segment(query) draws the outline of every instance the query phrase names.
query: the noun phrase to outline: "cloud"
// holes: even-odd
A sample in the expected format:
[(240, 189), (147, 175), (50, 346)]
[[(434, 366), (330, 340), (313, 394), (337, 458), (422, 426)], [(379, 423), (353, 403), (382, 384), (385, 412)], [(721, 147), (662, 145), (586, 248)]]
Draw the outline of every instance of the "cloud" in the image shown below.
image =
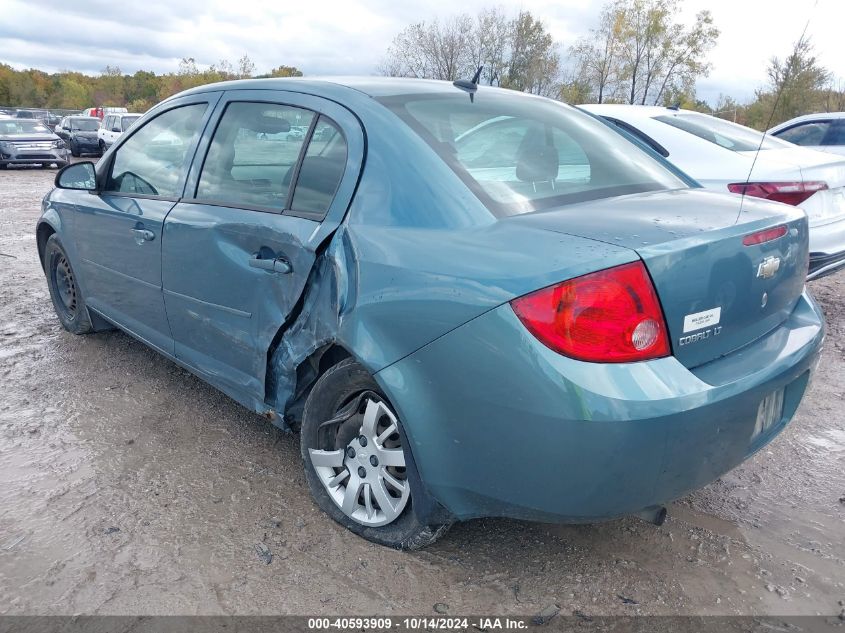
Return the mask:
[[(500, 3), (484, 0), (430, 0), (424, 4), (389, 0), (318, 0), (294, 2), (287, 0), (149, 0), (128, 4), (105, 0), (44, 1), (5, 0), (0, 25), (0, 60), (18, 68), (35, 67), (50, 71), (66, 69), (96, 74), (107, 65), (117, 66), (127, 73), (148, 69), (160, 73), (176, 71), (180, 58), (193, 57), (202, 68), (226, 59), (233, 63), (247, 53), (260, 73), (282, 64), (296, 66), (308, 74), (373, 74), (393, 37), (409, 23), (465, 12), (472, 14)], [(838, 77), (845, 77), (845, 57), (841, 53), (841, 25), (845, 20), (845, 2), (832, 0), (792, 0), (789, 10), (777, 10), (770, 2), (761, 0), (682, 0), (683, 16), (689, 22), (698, 10), (710, 9), (722, 34), (710, 57), (713, 67), (710, 76), (699, 81), (699, 95), (712, 102), (722, 93), (745, 99), (753, 98), (753, 90), (765, 83), (765, 68), (772, 55), (785, 56), (807, 17), (820, 61)], [(512, 0), (500, 6), (513, 15), (524, 8), (543, 20), (563, 51), (594, 26), (603, 2), (599, 0)]]

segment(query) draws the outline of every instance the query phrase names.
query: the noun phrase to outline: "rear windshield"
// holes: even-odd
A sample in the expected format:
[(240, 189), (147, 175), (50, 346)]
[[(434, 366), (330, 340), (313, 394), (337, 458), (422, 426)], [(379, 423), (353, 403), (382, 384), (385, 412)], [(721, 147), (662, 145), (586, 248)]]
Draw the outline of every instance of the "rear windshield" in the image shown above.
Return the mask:
[(87, 131), (96, 131), (99, 127), (100, 122), (99, 119), (91, 118), (72, 118), (70, 121), (72, 130)]
[(480, 88), (471, 102), (467, 94), (456, 89), (455, 94), (407, 95), (382, 98), (381, 102), (395, 113), (429, 144), (495, 215), (500, 216), (538, 211), (569, 204), (633, 193), (682, 188), (689, 186), (657, 160), (633, 143), (593, 118), (558, 102), (514, 93)]
[(654, 117), (656, 120), (672, 126), (733, 151), (755, 151), (759, 149), (778, 149), (791, 146), (790, 144), (769, 136), (764, 137), (762, 133), (744, 126), (710, 116), (698, 114), (680, 114), (676, 115)]

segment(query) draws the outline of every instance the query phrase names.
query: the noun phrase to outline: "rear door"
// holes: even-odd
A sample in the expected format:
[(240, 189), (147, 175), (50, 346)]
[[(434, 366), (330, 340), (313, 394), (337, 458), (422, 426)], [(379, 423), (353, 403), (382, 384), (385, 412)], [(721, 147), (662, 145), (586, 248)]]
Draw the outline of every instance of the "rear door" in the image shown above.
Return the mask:
[[(317, 247), (338, 227), (351, 200), (364, 155), (363, 132), (356, 118), (342, 106), (310, 95), (263, 90), (226, 92), (215, 110), (215, 133), (206, 135), (190, 174), (186, 196), (167, 216), (163, 246), (163, 283), (166, 308), (175, 341), (176, 356), (225, 392), (242, 401), (263, 402), (268, 347), (300, 298), (315, 261)], [(304, 136), (291, 131), (302, 126), (308, 131)]]
[(204, 126), (220, 93), (202, 94), (173, 101), (125, 140), (99, 169), (100, 191), (88, 196), (77, 205), (73, 229), (80, 256), (87, 304), (159, 350), (172, 355), (173, 345), (166, 317), (161, 289), (161, 249), (164, 218), (182, 195), (188, 168)]

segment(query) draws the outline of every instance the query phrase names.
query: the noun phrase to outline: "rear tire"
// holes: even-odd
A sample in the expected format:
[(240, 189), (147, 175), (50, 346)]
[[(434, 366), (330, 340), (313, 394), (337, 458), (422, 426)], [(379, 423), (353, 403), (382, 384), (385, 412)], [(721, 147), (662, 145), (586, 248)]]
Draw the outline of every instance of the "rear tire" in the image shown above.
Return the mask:
[[(390, 404), (366, 369), (352, 359), (346, 359), (331, 368), (317, 380), (305, 403), (300, 436), (301, 450), (307, 482), (317, 505), (333, 519), (354, 533), (375, 543), (396, 549), (415, 550), (431, 544), (446, 532), (450, 524), (427, 525), (420, 523), (412, 507), (410, 484), (405, 475), (407, 449), (402, 444), (399, 421)], [(343, 410), (358, 400), (359, 408), (344, 422), (321, 428), (323, 423), (334, 418)]]
[(90, 317), (68, 257), (57, 235), (53, 234), (48, 239), (45, 246), (43, 264), (54, 309), (63, 327), (68, 331), (75, 334), (86, 334), (94, 331)]

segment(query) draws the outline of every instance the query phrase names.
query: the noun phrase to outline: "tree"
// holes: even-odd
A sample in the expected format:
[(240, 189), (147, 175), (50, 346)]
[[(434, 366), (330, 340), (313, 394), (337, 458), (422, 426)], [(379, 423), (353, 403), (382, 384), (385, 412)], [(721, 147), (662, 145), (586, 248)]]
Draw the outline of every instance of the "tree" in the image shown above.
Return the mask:
[(300, 77), (304, 74), (299, 69), (293, 66), (281, 65), (275, 68), (274, 68), (267, 74), (261, 77)]
[(556, 83), (560, 73), (560, 59), (553, 38), (546, 30), (544, 24), (526, 11), (521, 11), (511, 24), (511, 35), (510, 58), (506, 76), (500, 84), (504, 87), (545, 95), (550, 95), (560, 90)]
[(617, 82), (622, 50), (622, 38), (624, 13), (620, 8), (621, 4), (618, 0), (614, 3), (605, 5), (601, 12), (598, 28), (591, 30), (590, 35), (581, 39), (572, 47), (570, 52), (578, 67), (576, 83), (580, 86), (579, 94), (584, 96), (586, 84), (594, 86), (597, 102), (602, 104), (608, 95), (608, 89)]
[(484, 9), (474, 20), (469, 14), (458, 14), (443, 20), (415, 23), (402, 30), (394, 39), (388, 49), (379, 69), (384, 75), (450, 80), (473, 77), (479, 65), (483, 67), (480, 82), (540, 94), (556, 95), (559, 90), (560, 59), (555, 42), (541, 21), (525, 10), (510, 20), (500, 9)]
[(466, 14), (460, 14), (442, 21), (436, 19), (429, 23), (423, 21), (408, 26), (395, 37), (381, 66), (382, 73), (390, 75), (454, 81), (468, 72), (471, 62), (470, 40), (473, 30), (472, 18)]
[(776, 95), (776, 104), (771, 114), (772, 119), (781, 122), (815, 109), (812, 104), (827, 85), (831, 78), (830, 72), (820, 65), (813, 51), (813, 47), (809, 38), (802, 36), (795, 44), (791, 53), (782, 61), (776, 57), (772, 57), (767, 71), (771, 91)]
[(697, 13), (694, 24), (688, 28), (677, 22), (678, 0), (611, 0), (603, 9), (600, 15), (599, 26), (586, 37), (578, 41), (571, 51), (577, 65), (579, 80), (592, 83), (596, 101), (620, 100), (630, 103), (659, 103), (666, 99), (666, 95), (692, 94), (696, 78), (708, 75), (710, 66), (703, 60), (716, 41), (719, 33), (708, 10)]
[(252, 77), (255, 71), (255, 64), (250, 59), (247, 54), (244, 54), (238, 61), (237, 77), (242, 79)]

